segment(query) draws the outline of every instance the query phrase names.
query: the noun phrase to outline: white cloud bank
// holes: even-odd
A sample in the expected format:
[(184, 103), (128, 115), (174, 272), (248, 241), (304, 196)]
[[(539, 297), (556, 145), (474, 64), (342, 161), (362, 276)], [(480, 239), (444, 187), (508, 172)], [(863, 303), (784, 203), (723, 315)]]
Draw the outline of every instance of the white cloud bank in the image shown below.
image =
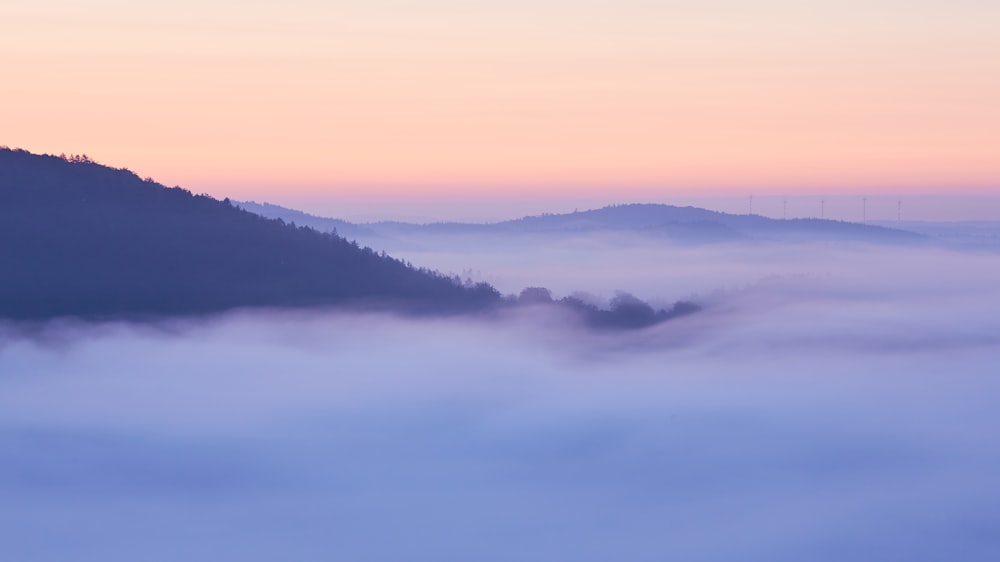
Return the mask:
[[(799, 247), (755, 250), (737, 257), (722, 248), (643, 254), (635, 267), (618, 254), (590, 253), (551, 269), (538, 268), (532, 283), (604, 294), (615, 288), (633, 289), (639, 297), (669, 300), (697, 291), (708, 307), (701, 313), (638, 332), (595, 334), (529, 311), (490, 319), (402, 319), (372, 314), (236, 313), (198, 322), (42, 326), (28, 334), (8, 326), (0, 337), (0, 554), (6, 560), (187, 561), (440, 560), (515, 561), (811, 560), (996, 560), (1000, 554), (1000, 436), (1000, 263), (995, 255), (927, 250)], [(614, 280), (595, 274), (618, 270)]]

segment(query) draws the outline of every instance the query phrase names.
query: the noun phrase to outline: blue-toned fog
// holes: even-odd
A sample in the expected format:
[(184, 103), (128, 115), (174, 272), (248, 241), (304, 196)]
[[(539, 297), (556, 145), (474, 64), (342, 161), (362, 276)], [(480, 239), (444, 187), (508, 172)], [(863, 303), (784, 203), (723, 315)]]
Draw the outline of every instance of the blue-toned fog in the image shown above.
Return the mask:
[(621, 288), (656, 303), (694, 296), (706, 310), (644, 331), (596, 334), (543, 311), (523, 310), (489, 318), (404, 319), (382, 314), (239, 312), (199, 321), (173, 321), (153, 325), (64, 323), (0, 328), (0, 560), (31, 561), (398, 561), (909, 560), (997, 560), (1000, 551), (1000, 255), (927, 248), (816, 245), (679, 248), (582, 240), (566, 245), (471, 252), (435, 250), (404, 256), (421, 264), (482, 278), (511, 293), (527, 285), (546, 285), (559, 297), (579, 289), (605, 299)]

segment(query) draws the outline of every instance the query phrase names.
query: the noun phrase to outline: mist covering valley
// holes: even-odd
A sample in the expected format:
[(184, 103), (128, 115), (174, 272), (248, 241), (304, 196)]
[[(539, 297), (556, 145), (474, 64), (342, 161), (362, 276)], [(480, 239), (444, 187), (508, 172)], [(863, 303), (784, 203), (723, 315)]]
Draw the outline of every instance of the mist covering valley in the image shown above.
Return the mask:
[(149, 0), (9, 0), (0, 8), (0, 562), (1000, 562), (1000, 0), (819, 2), (784, 0), (549, 0), (473, 2), (452, 0)]
[(619, 232), (581, 232), (554, 238), (495, 238), (492, 244), (463, 245), (458, 237), (398, 250), (395, 257), (515, 294), (526, 287), (547, 287), (556, 298), (574, 295), (604, 304), (622, 290), (659, 307), (686, 298), (703, 310), (639, 330), (595, 331), (547, 307), (522, 306), (476, 315), (417, 317), (377, 312), (242, 309), (210, 316), (141, 323), (61, 320), (2, 324), (0, 345), (0, 551), (10, 560), (104, 560), (578, 560), (995, 560), (1000, 554), (1000, 436), (1000, 253), (924, 244), (877, 244), (861, 241), (679, 243)]

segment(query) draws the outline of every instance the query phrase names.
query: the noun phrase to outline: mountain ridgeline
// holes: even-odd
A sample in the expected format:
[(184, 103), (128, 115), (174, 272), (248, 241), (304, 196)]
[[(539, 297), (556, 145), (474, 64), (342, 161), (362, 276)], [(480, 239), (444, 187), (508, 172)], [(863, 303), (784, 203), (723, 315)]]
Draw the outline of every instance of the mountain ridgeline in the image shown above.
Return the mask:
[(438, 311), (479, 310), (499, 301), (499, 294), (489, 285), (464, 286), (447, 277), (414, 267), (331, 234), (262, 217), (205, 195), (196, 195), (178, 187), (168, 188), (123, 169), (108, 168), (83, 157), (65, 158), (2, 148), (0, 160), (0, 316), (10, 318), (45, 318), (61, 316), (104, 317), (202, 313), (249, 306), (280, 307), (324, 306), (346, 303), (387, 303), (395, 306)]
[[(679, 303), (669, 310), (658, 310), (624, 293), (604, 308), (572, 298), (553, 300), (545, 289), (529, 289), (519, 297), (503, 297), (487, 283), (461, 283), (458, 278), (419, 268), (328, 232), (262, 216), (205, 195), (196, 195), (179, 187), (168, 188), (125, 169), (110, 168), (82, 156), (70, 157), (32, 154), (27, 151), (0, 147), (0, 319), (41, 320), (62, 317), (97, 319), (198, 315), (245, 307), (298, 308), (331, 307), (376, 308), (408, 313), (439, 314), (483, 312), (518, 306), (545, 306), (571, 312), (589, 327), (617, 329), (645, 327), (698, 310), (692, 303)], [(292, 211), (288, 218), (303, 219)]]
[(684, 245), (740, 243), (860, 242), (878, 244), (917, 244), (930, 242), (928, 237), (918, 233), (884, 226), (815, 218), (775, 219), (758, 215), (736, 215), (692, 207), (683, 207), (661, 204), (625, 204), (563, 214), (547, 214), (491, 223), (471, 223), (443, 222), (420, 224), (391, 221), (356, 224), (337, 219), (319, 217), (273, 205), (252, 203), (237, 203), (241, 207), (270, 218), (284, 217), (326, 231), (335, 231), (365, 244), (391, 251), (403, 249), (433, 249), (454, 242), (533, 244), (595, 234), (623, 234), (637, 236), (647, 241)]

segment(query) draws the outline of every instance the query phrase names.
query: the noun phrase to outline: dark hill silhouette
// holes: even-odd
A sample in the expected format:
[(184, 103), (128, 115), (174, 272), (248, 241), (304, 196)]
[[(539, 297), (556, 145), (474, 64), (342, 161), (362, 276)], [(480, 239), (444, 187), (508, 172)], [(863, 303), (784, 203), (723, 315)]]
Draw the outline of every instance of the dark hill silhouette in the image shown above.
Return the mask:
[(264, 218), (204, 195), (195, 195), (178, 187), (168, 188), (123, 169), (108, 168), (83, 157), (67, 158), (2, 148), (0, 152), (0, 317), (26, 319), (64, 316), (105, 317), (202, 313), (248, 306), (283, 307), (382, 302), (418, 310), (451, 311), (477, 309), (498, 303), (500, 296), (489, 284), (465, 287), (442, 275), (413, 267), (333, 235)]

